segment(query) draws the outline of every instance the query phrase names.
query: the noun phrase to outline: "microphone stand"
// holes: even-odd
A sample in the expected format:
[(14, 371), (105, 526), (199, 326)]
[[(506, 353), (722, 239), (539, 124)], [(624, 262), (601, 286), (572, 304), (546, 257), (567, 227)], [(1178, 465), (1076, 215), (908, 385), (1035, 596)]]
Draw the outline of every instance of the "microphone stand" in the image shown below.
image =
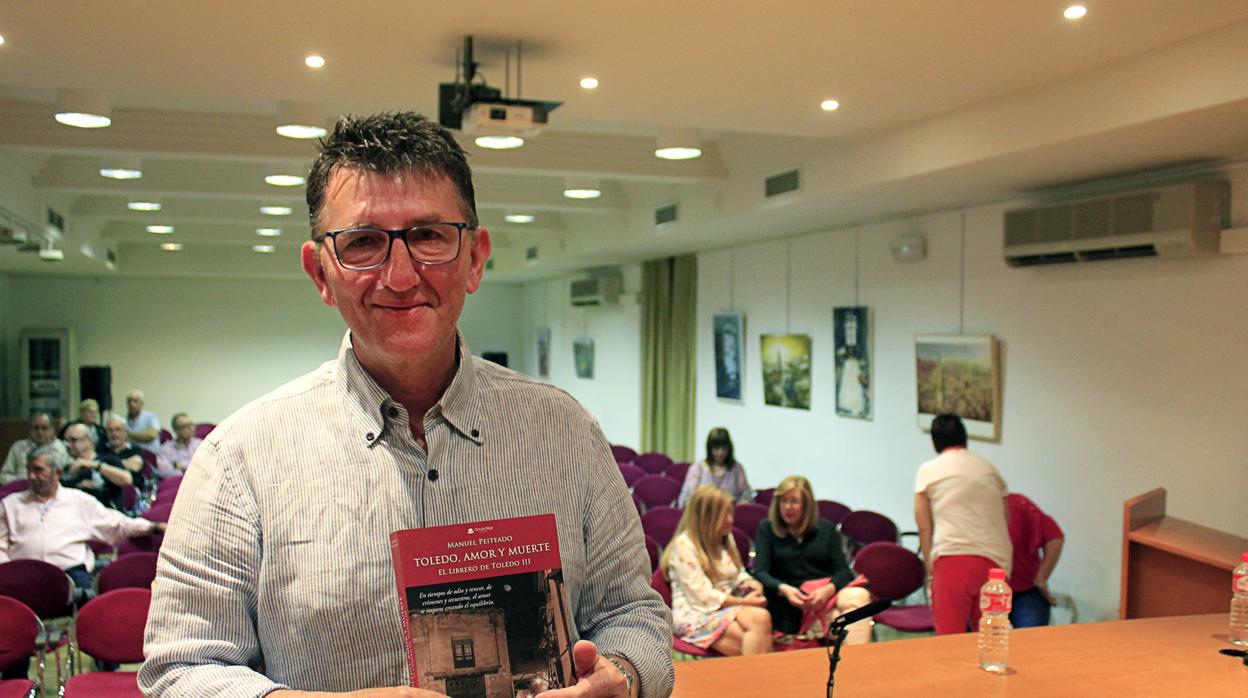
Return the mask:
[(847, 626), (864, 619), (869, 618), (890, 607), (892, 603), (888, 600), (879, 600), (848, 612), (834, 619), (829, 625), (826, 637), (832, 641), (827, 648), (829, 660), (829, 672), (827, 684), (827, 698), (832, 698), (835, 678), (835, 672), (840, 660), (840, 651), (848, 633)]

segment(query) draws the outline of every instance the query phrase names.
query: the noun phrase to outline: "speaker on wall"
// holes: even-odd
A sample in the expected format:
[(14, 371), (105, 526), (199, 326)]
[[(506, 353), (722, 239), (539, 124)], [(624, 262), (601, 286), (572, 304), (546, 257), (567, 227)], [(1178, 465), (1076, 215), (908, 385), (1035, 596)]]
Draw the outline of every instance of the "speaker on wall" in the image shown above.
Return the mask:
[(80, 400), (94, 399), (99, 403), (101, 414), (112, 409), (111, 384), (111, 366), (85, 366), (80, 366), (79, 372)]

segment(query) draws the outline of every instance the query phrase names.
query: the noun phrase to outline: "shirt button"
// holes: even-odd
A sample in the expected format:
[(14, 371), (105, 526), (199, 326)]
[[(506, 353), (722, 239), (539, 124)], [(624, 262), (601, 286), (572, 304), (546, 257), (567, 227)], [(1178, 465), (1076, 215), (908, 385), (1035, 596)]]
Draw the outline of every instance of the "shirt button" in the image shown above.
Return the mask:
[(480, 432), (476, 429), (472, 429), (470, 433), (470, 434), (473, 438), (477, 438), (480, 436)]
[(366, 440), (372, 442), (375, 438), (375, 436), (373, 432), (368, 432), (365, 436)]

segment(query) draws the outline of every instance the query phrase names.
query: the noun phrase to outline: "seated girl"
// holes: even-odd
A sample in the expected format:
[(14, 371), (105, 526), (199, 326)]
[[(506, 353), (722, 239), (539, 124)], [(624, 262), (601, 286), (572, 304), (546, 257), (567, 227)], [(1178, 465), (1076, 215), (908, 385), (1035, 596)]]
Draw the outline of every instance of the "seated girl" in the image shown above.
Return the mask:
[(761, 584), (746, 572), (732, 537), (733, 501), (724, 491), (713, 485), (703, 485), (697, 489), (687, 503), (673, 539), (664, 552), (661, 563), (671, 583), (674, 633), (683, 640), (699, 647), (712, 649), (726, 655), (756, 654), (772, 651), (772, 626)]

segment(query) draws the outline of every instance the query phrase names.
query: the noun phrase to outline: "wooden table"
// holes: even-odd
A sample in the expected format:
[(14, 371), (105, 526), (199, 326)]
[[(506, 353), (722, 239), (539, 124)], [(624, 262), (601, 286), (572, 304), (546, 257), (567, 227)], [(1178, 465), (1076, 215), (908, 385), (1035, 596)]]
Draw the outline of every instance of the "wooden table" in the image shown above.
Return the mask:
[[(834, 691), (837, 698), (932, 696), (1085, 696), (1108, 697), (1175, 696), (1248, 698), (1248, 667), (1239, 659), (1218, 654), (1219, 649), (1232, 647), (1227, 640), (1227, 613), (1031, 628), (1012, 632), (1009, 674), (992, 675), (979, 669), (975, 634), (898, 640), (843, 648)], [(674, 698), (727, 698), (732, 696), (825, 697), (828, 666), (826, 652), (821, 649), (742, 657), (677, 662)]]

